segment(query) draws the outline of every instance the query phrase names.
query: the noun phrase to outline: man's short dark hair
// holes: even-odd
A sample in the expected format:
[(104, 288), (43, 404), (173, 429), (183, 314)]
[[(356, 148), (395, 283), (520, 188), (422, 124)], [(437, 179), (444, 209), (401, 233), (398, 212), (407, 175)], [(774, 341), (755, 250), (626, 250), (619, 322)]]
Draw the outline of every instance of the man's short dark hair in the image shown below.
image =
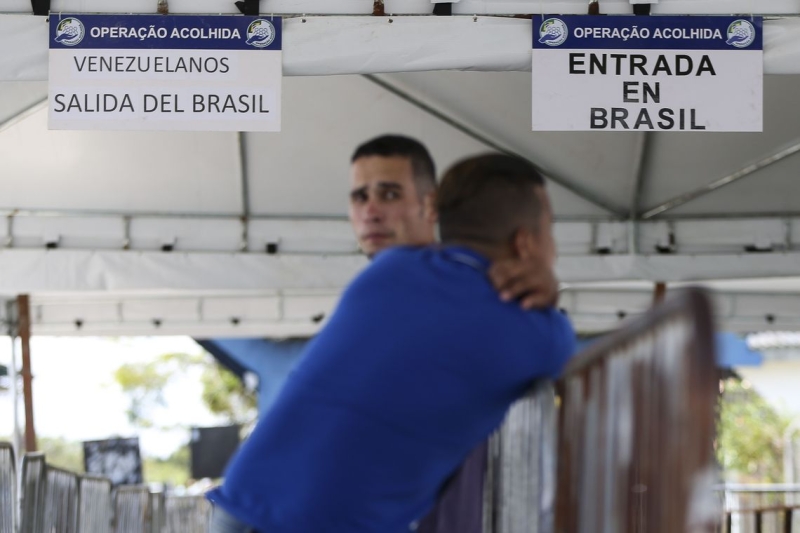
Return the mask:
[(469, 158), (457, 163), (447, 171), (441, 181), (437, 194), (437, 207), (442, 242), (474, 242), (486, 244), (502, 244), (508, 241), (520, 226), (536, 230), (542, 214), (543, 205), (535, 190), (545, 185), (543, 177), (531, 163), (520, 158), (501, 154), (488, 154)]
[(376, 156), (385, 157), (404, 157), (410, 160), (418, 194), (422, 196), (436, 189), (436, 175), (434, 162), (430, 154), (424, 145), (415, 139), (400, 135), (384, 135), (372, 139), (357, 147), (351, 158), (351, 163), (362, 157)]

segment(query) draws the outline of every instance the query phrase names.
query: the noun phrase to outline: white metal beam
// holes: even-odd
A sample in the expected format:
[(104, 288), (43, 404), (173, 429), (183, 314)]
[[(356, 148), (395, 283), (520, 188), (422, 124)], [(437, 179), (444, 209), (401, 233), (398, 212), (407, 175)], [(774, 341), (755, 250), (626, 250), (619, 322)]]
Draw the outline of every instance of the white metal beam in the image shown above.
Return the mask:
[(717, 179), (696, 189), (689, 191), (667, 201), (646, 210), (642, 215), (642, 219), (649, 219), (706, 195), (754, 174), (767, 167), (792, 156), (800, 152), (800, 140), (796, 140), (772, 154), (735, 172)]
[[(217, 290), (274, 290), (288, 288), (315, 288), (338, 289), (344, 287), (367, 262), (361, 255), (325, 256), (271, 255), (250, 253), (221, 253), (41, 250), (12, 250), (0, 251), (0, 294), (10, 295), (22, 292), (173, 290), (188, 291)], [(563, 256), (558, 260), (557, 271), (561, 280), (568, 282), (629, 280), (677, 281), (796, 276), (800, 269), (800, 253), (742, 254), (709, 255), (657, 255), (643, 256), (621, 255), (583, 255)]]
[[(308, 336), (318, 331), (333, 310), (340, 293), (335, 291), (257, 293), (249, 292), (215, 293), (210, 291), (137, 294), (125, 293), (68, 295), (34, 294), (31, 300), (33, 332), (37, 335), (175, 335), (252, 337), (256, 336), (275, 337)], [(750, 292), (717, 290), (712, 292), (717, 322), (722, 329), (739, 332), (800, 330), (800, 292)], [(582, 287), (571, 287), (562, 292), (559, 306), (566, 311), (580, 332), (607, 331), (648, 310), (652, 303), (652, 291), (644, 289), (601, 289)]]
[[(113, 212), (94, 213), (83, 211), (0, 211), (0, 232), (7, 240), (0, 242), (0, 249), (9, 248), (32, 250), (50, 249), (88, 251), (115, 251), (126, 250), (146, 252), (163, 251), (166, 244), (171, 251), (201, 253), (240, 252), (267, 253), (267, 244), (280, 243), (273, 253), (315, 255), (352, 255), (358, 253), (358, 246), (346, 217), (271, 217), (253, 216), (243, 221), (241, 215), (193, 214), (189, 215), (141, 214)], [(719, 254), (766, 253), (782, 253), (800, 250), (800, 213), (777, 216), (682, 218), (642, 221), (633, 227), (624, 221), (581, 219), (556, 219), (554, 233), (561, 256), (624, 256), (639, 254), (645, 256), (668, 252), (685, 255), (715, 256)], [(242, 235), (247, 235), (247, 241), (243, 247)], [(637, 248), (630, 247), (633, 240), (639, 244)]]

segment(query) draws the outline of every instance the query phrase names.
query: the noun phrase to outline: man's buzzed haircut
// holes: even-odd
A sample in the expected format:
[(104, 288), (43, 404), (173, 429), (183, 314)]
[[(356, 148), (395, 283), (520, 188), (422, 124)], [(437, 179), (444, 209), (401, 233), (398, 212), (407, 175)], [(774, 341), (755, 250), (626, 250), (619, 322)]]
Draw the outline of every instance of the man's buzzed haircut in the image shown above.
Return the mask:
[(434, 162), (430, 154), (423, 144), (412, 138), (400, 135), (383, 135), (370, 140), (357, 147), (351, 158), (351, 164), (363, 157), (375, 156), (386, 157), (404, 157), (410, 160), (418, 194), (422, 196), (436, 190), (436, 175)]
[(487, 154), (466, 159), (456, 164), (448, 170), (442, 179), (437, 194), (437, 207), (442, 242), (479, 243), (493, 245), (505, 244), (511, 239), (518, 228), (523, 227), (537, 231), (543, 207), (536, 189), (545, 185), (543, 177), (531, 163), (520, 158), (499, 154)]

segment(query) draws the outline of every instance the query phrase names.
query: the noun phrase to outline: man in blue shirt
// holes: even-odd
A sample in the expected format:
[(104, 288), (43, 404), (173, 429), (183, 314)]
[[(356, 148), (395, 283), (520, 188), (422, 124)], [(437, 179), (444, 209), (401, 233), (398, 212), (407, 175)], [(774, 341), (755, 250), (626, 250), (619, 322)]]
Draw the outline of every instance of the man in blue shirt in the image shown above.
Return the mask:
[[(436, 219), (435, 198), (436, 185), (434, 160), (424, 145), (415, 139), (403, 135), (387, 134), (369, 140), (356, 147), (351, 159), (351, 184), (349, 218), (362, 251), (370, 257), (392, 246), (434, 244)], [(483, 529), (483, 493), (488, 457), (488, 442), (483, 442), (475, 448), (459, 470), (447, 482), (443, 488), (436, 506), (418, 524), (417, 533), (481, 533)], [(557, 299), (558, 283), (552, 270), (536, 257), (518, 257), (495, 260), (488, 271), (489, 278), (505, 301), (516, 300), (523, 309), (552, 307)]]
[(469, 452), (501, 424), (507, 408), (536, 378), (557, 376), (574, 349), (574, 333), (565, 317), (553, 309), (525, 312), (515, 303), (502, 303), (486, 275), (490, 262), (517, 257), (535, 258), (551, 270), (555, 256), (549, 203), (540, 174), (525, 161), (499, 154), (468, 159), (449, 170), (438, 191), (437, 204), (443, 247), (387, 249), (348, 287), (328, 324), (312, 342), (269, 413), (261, 421), (230, 464), (222, 487), (208, 495), (218, 507), (261, 533), (399, 533), (430, 510), (444, 481), (457, 469)]

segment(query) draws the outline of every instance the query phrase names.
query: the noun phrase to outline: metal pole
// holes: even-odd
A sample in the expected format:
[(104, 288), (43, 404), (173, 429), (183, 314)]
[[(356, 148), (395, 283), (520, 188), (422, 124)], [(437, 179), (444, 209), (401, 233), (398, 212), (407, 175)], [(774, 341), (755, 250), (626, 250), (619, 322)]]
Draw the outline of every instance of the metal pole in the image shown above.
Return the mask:
[(30, 328), (29, 295), (19, 295), (17, 299), (18, 319), (18, 333), (21, 342), (22, 362), (23, 391), (25, 410), (25, 448), (26, 452), (33, 452), (37, 451), (32, 398), (32, 378), (30, 358)]
[(15, 448), (16, 457), (22, 457), (22, 440), (19, 428), (19, 389), (17, 368), (18, 368), (16, 349), (16, 335), (13, 331), (9, 331), (9, 336), (11, 344), (11, 363), (10, 368), (11, 392), (13, 399), (13, 441)]
[(247, 162), (246, 140), (244, 132), (238, 132), (237, 136), (237, 140), (239, 148), (240, 172), (242, 191), (242, 213), (241, 217), (242, 225), (242, 242), (240, 248), (242, 252), (248, 251), (249, 243), (250, 202), (249, 183), (249, 178)]

